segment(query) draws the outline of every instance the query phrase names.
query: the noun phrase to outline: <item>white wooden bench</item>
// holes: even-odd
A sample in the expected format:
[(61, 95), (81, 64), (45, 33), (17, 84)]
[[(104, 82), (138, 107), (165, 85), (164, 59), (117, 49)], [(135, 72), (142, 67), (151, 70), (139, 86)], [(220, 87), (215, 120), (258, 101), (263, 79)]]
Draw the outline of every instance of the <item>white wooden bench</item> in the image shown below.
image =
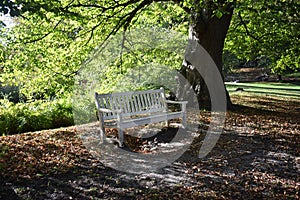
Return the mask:
[[(100, 130), (101, 141), (103, 142), (105, 138), (105, 126), (110, 127), (114, 127), (118, 128), (118, 137), (119, 146), (123, 147), (124, 138), (123, 133), (123, 129), (137, 126), (161, 122), (166, 121), (168, 125), (168, 120), (172, 119), (181, 118), (182, 120), (182, 127), (185, 128), (186, 126), (186, 107), (187, 101), (173, 101), (167, 100), (163, 88), (156, 90), (150, 90), (130, 92), (122, 92), (106, 94), (101, 94), (95, 93), (95, 101), (99, 118)], [(169, 111), (167, 105), (169, 103), (182, 105), (180, 111)]]

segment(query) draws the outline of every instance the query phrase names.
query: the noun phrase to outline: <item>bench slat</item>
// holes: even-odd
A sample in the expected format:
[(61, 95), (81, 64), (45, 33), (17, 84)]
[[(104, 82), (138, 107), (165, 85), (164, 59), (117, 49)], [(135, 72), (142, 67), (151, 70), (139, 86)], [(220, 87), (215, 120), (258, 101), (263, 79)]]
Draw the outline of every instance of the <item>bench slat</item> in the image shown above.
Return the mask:
[(131, 102), (133, 102), (132, 96), (125, 96), (126, 100), (127, 112), (132, 113), (135, 111), (133, 110), (131, 104), (130, 106)]
[(142, 108), (141, 106), (140, 111), (144, 110), (142, 109), (146, 107), (146, 104), (144, 100), (144, 96), (142, 94), (137, 97), (140, 99), (140, 100), (142, 104)]
[(140, 99), (138, 95), (134, 94), (133, 99), (134, 99), (133, 103), (132, 103), (134, 108), (134, 112), (138, 112), (141, 111), (141, 106)]
[(162, 113), (154, 115), (145, 116), (141, 118), (133, 119), (128, 119), (123, 121), (121, 127), (122, 128), (127, 128), (139, 126), (147, 124), (155, 123), (172, 119), (177, 118), (179, 118), (183, 117), (183, 113), (181, 112), (174, 112), (170, 113)]
[(147, 94), (142, 94), (142, 98), (145, 103), (145, 107), (143, 108), (147, 109), (149, 107), (149, 103), (148, 99)]

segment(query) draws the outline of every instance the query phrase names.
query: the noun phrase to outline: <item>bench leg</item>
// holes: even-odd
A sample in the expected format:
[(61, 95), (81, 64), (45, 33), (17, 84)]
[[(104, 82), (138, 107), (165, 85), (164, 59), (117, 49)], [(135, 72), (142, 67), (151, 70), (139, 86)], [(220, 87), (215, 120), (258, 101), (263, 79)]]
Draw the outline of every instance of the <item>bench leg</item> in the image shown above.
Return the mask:
[(185, 129), (187, 125), (186, 120), (186, 116), (185, 114), (182, 118), (182, 128), (184, 128)]
[(98, 112), (99, 121), (98, 124), (99, 122), (100, 132), (100, 144), (103, 144), (105, 142), (106, 138), (104, 124), (103, 114), (102, 112)]
[(100, 127), (100, 143), (103, 144), (105, 140), (105, 129), (102, 127)]
[(123, 147), (124, 146), (123, 142), (124, 144), (124, 136), (123, 131), (120, 127), (118, 130), (119, 142), (119, 147)]
[(169, 127), (170, 123), (169, 124), (169, 120), (164, 121), (166, 122), (166, 126)]
[(99, 121), (100, 133), (100, 142), (101, 144), (105, 142), (106, 136), (105, 134), (104, 121), (102, 120)]
[(122, 128), (122, 113), (117, 113), (118, 130), (118, 134), (119, 138), (118, 137), (119, 141), (119, 147), (123, 147), (124, 140), (124, 136)]
[(186, 119), (186, 103), (182, 104), (182, 107), (181, 107), (183, 114), (182, 121), (182, 125), (185, 130), (187, 124)]

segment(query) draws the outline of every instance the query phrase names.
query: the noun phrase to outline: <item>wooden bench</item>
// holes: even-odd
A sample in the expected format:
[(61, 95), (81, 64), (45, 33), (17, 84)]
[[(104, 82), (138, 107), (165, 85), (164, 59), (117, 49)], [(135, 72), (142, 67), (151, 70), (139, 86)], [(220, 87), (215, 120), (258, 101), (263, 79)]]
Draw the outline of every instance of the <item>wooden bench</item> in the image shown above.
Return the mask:
[[(123, 129), (137, 126), (161, 122), (166, 121), (169, 126), (168, 120), (172, 119), (181, 118), (182, 120), (182, 127), (185, 128), (186, 126), (186, 107), (187, 101), (173, 101), (167, 100), (163, 88), (160, 89), (130, 92), (122, 92), (106, 94), (101, 94), (95, 93), (95, 101), (99, 118), (100, 130), (101, 141), (103, 142), (105, 138), (105, 126), (110, 127), (114, 127), (118, 128), (118, 138), (119, 146), (123, 147), (124, 138), (123, 133)], [(181, 110), (172, 112), (168, 110), (167, 104), (180, 104)]]

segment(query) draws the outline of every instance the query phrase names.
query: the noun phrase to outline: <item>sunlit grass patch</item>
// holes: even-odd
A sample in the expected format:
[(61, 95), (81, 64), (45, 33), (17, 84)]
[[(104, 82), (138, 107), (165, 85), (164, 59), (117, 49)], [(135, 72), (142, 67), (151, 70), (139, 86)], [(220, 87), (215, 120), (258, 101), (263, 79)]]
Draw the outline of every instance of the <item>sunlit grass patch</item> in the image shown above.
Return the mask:
[(268, 82), (240, 83), (235, 83), (227, 82), (226, 85), (227, 90), (232, 94), (240, 94), (245, 95), (243, 94), (251, 95), (251, 93), (253, 93), (257, 95), (261, 94), (262, 95), (269, 96), (267, 95), (274, 96), (281, 96), (285, 98), (287, 97), (300, 98), (300, 83), (295, 82), (293, 83), (282, 83)]

